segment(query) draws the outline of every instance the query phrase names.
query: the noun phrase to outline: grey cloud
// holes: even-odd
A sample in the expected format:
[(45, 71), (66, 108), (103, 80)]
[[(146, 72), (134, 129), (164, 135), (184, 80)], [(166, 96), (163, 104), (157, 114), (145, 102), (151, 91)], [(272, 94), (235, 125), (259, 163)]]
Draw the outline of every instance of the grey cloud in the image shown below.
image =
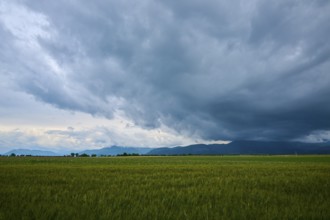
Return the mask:
[[(263, 139), (284, 140), (300, 138), (317, 131), (330, 131), (330, 61), (330, 45), (328, 38), (330, 31), (330, 4), (326, 1), (230, 1), (145, 1), (135, 3), (128, 1), (96, 1), (83, 3), (76, 1), (33, 2), (23, 1), (24, 7), (31, 12), (44, 15), (50, 25), (45, 29), (52, 37), (36, 38), (37, 46), (36, 53), (41, 53), (41, 57), (31, 57), (31, 49), (24, 47), (14, 49), (4, 48), (1, 57), (2, 62), (6, 63), (19, 87), (43, 101), (62, 108), (86, 112), (111, 118), (115, 111), (122, 110), (140, 126), (151, 128), (164, 124), (188, 135), (199, 135), (207, 139)], [(60, 68), (64, 75), (57, 74), (43, 58), (43, 54), (49, 56)], [(15, 45), (15, 36), (9, 37), (8, 32), (0, 31), (9, 45)], [(8, 55), (12, 58), (4, 60)]]
[(4, 153), (8, 151), (13, 147), (18, 148), (21, 146), (30, 147), (38, 147), (40, 146), (36, 145), (36, 137), (27, 135), (25, 134), (21, 131), (17, 129), (10, 132), (4, 132), (0, 131), (0, 143), (1, 147), (0, 149), (1, 153)]

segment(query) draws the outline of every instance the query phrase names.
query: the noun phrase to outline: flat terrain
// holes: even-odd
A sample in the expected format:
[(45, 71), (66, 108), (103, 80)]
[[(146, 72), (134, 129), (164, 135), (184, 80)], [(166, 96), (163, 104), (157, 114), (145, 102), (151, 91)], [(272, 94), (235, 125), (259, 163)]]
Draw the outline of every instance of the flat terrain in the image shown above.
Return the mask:
[(13, 157), (0, 157), (0, 219), (181, 219), (330, 219), (330, 156), (183, 156), (179, 157), (122, 157), (100, 158)]

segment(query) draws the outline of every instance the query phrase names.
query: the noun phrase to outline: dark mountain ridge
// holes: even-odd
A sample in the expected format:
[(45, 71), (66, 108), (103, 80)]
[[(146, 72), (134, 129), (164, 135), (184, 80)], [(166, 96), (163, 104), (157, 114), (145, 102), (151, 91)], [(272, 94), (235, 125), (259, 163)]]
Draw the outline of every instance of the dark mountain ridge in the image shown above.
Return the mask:
[(147, 155), (182, 155), (186, 154), (199, 155), (205, 155), (228, 154), (270, 154), (274, 155), (287, 154), (330, 154), (330, 143), (314, 143), (292, 142), (266, 141), (234, 141), (228, 144), (212, 144), (208, 145), (204, 144), (198, 144), (186, 146), (182, 146), (171, 148), (159, 148), (151, 150)]

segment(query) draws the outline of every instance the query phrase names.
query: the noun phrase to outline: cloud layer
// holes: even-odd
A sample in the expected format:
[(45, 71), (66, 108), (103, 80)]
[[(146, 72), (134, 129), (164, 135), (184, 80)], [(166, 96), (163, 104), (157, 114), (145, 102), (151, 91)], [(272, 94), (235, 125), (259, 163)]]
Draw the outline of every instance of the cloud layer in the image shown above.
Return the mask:
[(304, 139), (320, 134), (324, 138), (330, 129), (330, 41), (330, 3), (326, 1), (290, 1), (286, 0), (268, 1), (170, 1), (96, 1), (88, 2), (59, 0), (50, 2), (18, 1), (1, 1), (0, 6), (0, 36), (2, 40), (0, 47), (1, 80), (7, 87), (33, 95), (37, 100), (50, 104), (60, 109), (82, 112), (111, 119), (119, 112), (143, 129), (155, 129), (164, 126), (174, 129), (184, 136), (198, 136), (204, 139), (228, 140), (247, 139), (282, 140)]

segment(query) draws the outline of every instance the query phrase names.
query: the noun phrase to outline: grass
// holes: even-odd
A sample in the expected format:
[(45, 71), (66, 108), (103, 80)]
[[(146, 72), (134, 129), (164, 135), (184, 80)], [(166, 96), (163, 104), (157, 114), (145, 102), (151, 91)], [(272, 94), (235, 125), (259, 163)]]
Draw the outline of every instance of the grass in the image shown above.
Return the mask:
[(330, 219), (330, 156), (186, 156), (184, 157), (135, 157), (89, 158), (5, 157), (0, 157), (0, 219), (181, 219)]

